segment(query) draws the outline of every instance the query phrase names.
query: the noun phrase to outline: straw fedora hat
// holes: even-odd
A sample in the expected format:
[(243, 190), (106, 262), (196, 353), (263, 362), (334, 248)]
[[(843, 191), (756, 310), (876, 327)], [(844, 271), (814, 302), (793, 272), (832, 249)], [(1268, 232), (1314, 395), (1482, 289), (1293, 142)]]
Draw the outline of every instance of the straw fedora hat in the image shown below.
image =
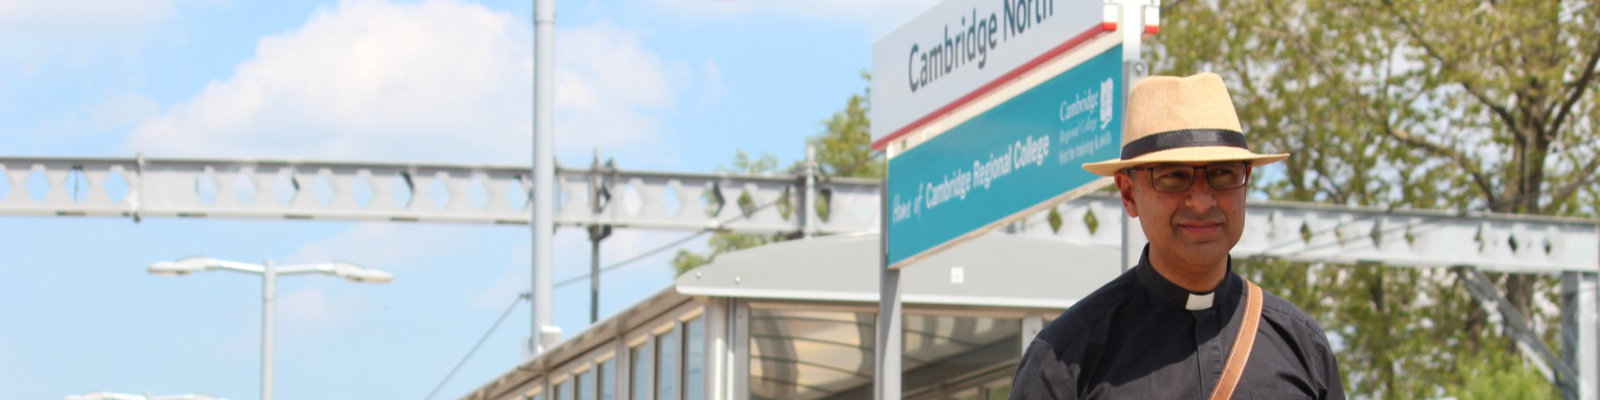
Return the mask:
[(1220, 76), (1213, 73), (1202, 73), (1187, 77), (1151, 76), (1141, 80), (1132, 87), (1127, 102), (1126, 127), (1122, 142), (1121, 158), (1084, 164), (1083, 168), (1097, 175), (1110, 176), (1123, 169), (1144, 164), (1165, 163), (1200, 163), (1224, 161), (1250, 161), (1255, 166), (1270, 164), (1286, 159), (1290, 154), (1258, 154), (1250, 151), (1243, 135), (1241, 125), (1227, 89)]

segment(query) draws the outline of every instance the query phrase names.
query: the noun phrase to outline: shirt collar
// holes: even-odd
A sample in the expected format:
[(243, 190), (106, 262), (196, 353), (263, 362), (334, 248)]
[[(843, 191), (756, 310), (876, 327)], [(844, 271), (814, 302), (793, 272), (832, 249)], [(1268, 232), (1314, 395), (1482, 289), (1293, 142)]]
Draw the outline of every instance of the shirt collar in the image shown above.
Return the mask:
[(1235, 280), (1231, 270), (1231, 255), (1228, 261), (1228, 272), (1222, 281), (1213, 291), (1205, 293), (1197, 293), (1191, 292), (1179, 286), (1159, 274), (1149, 262), (1149, 248), (1147, 244), (1141, 254), (1139, 262), (1135, 267), (1136, 275), (1145, 291), (1162, 303), (1176, 308), (1194, 311), (1209, 309), (1218, 304), (1218, 300), (1232, 298), (1237, 292)]

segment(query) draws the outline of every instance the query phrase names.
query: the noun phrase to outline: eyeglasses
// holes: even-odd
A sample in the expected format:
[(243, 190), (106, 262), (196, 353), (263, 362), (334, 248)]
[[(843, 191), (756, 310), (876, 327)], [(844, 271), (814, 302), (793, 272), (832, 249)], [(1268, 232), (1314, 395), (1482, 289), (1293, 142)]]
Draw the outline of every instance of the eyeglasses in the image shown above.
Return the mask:
[(1189, 190), (1194, 180), (1194, 176), (1203, 174), (1213, 190), (1223, 190), (1236, 189), (1246, 185), (1249, 177), (1249, 164), (1245, 162), (1228, 162), (1224, 163), (1215, 163), (1202, 166), (1176, 165), (1158, 165), (1150, 167), (1132, 168), (1123, 170), (1130, 176), (1136, 171), (1150, 171), (1152, 187), (1158, 192), (1173, 193), (1184, 192)]

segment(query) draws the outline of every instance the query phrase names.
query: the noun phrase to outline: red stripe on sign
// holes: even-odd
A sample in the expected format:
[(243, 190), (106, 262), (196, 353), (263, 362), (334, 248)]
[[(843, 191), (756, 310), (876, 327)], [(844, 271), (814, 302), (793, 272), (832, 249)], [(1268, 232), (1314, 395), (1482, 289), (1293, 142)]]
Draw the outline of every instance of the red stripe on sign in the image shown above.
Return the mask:
[(1022, 65), (948, 104), (875, 141), (871, 145), (872, 150), (883, 150), (888, 143), (908, 133), (929, 123), (938, 117), (948, 113), (957, 108), (967, 104), (982, 96), (991, 92), (1007, 82), (1025, 73), (1103, 33), (1116, 30), (1116, 23), (1102, 23), (1101, 25), (1092, 27)]

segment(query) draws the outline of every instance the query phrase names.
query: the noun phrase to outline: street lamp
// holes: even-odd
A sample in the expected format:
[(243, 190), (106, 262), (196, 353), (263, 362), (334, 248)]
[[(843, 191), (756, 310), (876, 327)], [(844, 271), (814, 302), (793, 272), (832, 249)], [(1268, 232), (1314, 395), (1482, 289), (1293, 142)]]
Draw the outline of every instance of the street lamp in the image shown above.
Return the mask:
[(201, 271), (226, 270), (263, 276), (262, 309), (262, 335), (261, 400), (272, 400), (274, 308), (276, 293), (276, 280), (279, 275), (321, 274), (342, 277), (353, 282), (364, 283), (387, 283), (393, 280), (393, 274), (344, 262), (336, 262), (277, 267), (273, 260), (266, 260), (264, 264), (258, 264), (212, 259), (201, 256), (195, 256), (172, 261), (157, 262), (148, 266), (147, 272), (154, 275), (182, 276)]
[(102, 391), (97, 391), (78, 395), (70, 395), (63, 397), (63, 400), (224, 400), (214, 397), (201, 394), (191, 394), (160, 396), (117, 393)]

